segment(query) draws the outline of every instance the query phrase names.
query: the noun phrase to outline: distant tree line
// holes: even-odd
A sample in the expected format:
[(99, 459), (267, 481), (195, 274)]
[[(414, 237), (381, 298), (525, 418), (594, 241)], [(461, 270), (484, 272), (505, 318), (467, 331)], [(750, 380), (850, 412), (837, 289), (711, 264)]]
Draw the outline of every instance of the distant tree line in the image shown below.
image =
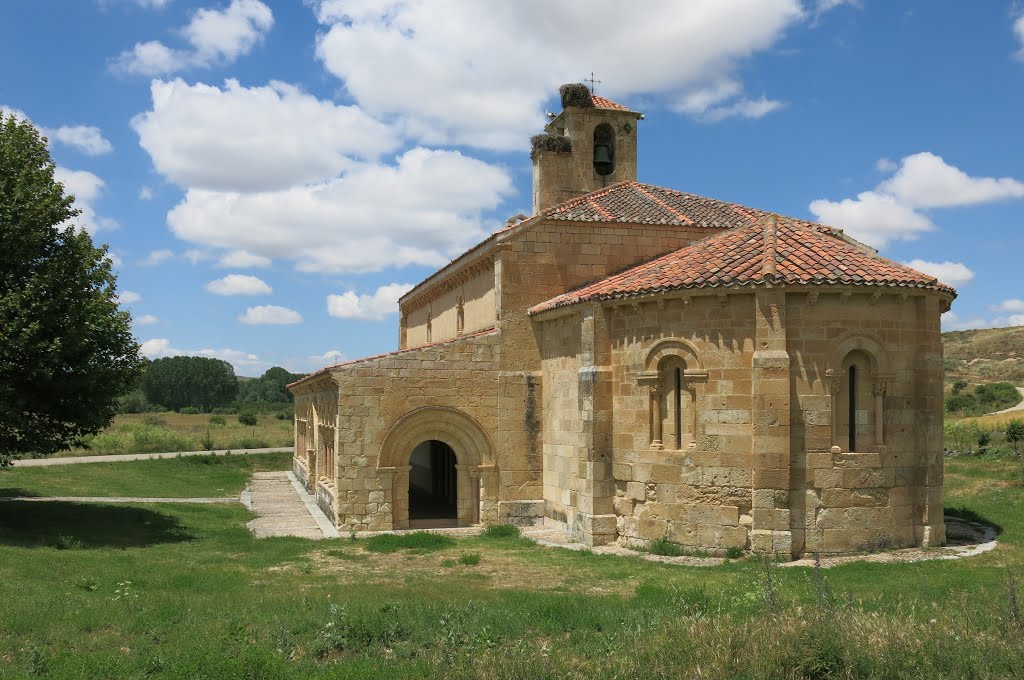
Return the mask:
[(265, 410), (292, 404), (293, 398), (285, 386), (301, 378), (304, 374), (294, 374), (281, 367), (271, 367), (259, 378), (239, 381), (230, 363), (219, 359), (194, 356), (174, 356), (146, 362), (141, 378), (135, 388), (119, 399), (120, 412), (135, 413), (157, 410), (208, 412), (219, 410)]
[(945, 399), (945, 408), (947, 413), (964, 416), (975, 416), (1001, 410), (1015, 405), (1021, 401), (1021, 396), (1014, 385), (1008, 382), (1000, 382), (970, 386), (966, 381), (959, 379), (953, 383), (950, 396)]

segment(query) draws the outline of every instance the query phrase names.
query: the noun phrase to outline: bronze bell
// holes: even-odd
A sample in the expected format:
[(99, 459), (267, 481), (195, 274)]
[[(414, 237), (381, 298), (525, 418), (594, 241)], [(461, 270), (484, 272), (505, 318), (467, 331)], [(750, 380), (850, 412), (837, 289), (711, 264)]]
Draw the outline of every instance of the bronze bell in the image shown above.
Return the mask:
[(594, 148), (594, 153), (593, 160), (595, 171), (600, 175), (609, 175), (613, 170), (613, 165), (611, 147), (606, 144), (597, 144)]

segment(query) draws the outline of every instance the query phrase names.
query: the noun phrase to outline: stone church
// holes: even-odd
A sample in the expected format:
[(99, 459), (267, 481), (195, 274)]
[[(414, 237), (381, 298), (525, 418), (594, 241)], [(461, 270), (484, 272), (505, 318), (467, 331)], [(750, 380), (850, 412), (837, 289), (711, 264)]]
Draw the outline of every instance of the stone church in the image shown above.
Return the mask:
[(565, 97), (562, 109), (533, 140), (533, 216), (520, 215), (417, 285), (400, 300), (399, 351), (327, 367), (291, 385), (296, 408), (294, 471), (342, 532), (505, 522), (561, 527), (580, 543), (642, 546), (663, 537), (686, 548), (720, 554), (733, 547), (785, 557), (943, 544), (942, 363), (940, 320), (956, 293), (933, 277), (885, 259), (838, 229), (637, 181), (637, 133), (644, 115), (596, 95)]

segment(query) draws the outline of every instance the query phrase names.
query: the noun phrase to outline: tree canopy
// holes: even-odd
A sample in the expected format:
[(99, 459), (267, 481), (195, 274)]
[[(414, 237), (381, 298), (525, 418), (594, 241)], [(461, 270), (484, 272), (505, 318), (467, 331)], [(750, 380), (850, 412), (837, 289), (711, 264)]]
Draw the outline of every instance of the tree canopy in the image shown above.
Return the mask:
[(154, 360), (148, 366), (141, 382), (147, 401), (175, 410), (185, 407), (194, 407), (207, 411), (214, 407), (229, 404), (234, 398), (239, 385), (231, 363), (218, 359), (194, 356), (173, 356)]
[(276, 366), (267, 370), (260, 378), (240, 383), (237, 398), (238, 404), (287, 404), (293, 401), (293, 395), (286, 389), (286, 385), (301, 378), (305, 374), (294, 374), (281, 367)]
[(28, 121), (0, 112), (0, 297), (0, 463), (23, 453), (46, 454), (68, 448), (86, 435), (95, 433), (109, 425), (115, 413), (115, 400), (131, 386), (140, 366), (139, 348), (132, 334), (130, 314), (118, 308), (115, 278), (105, 246), (95, 247), (89, 234), (73, 224), (78, 212), (61, 184), (54, 179), (54, 165), (44, 139)]

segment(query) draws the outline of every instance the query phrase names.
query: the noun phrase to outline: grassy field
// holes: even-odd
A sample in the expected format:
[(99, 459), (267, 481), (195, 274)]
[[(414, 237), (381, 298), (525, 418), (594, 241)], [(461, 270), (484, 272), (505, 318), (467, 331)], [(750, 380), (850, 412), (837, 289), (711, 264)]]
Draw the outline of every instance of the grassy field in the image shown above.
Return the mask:
[(971, 382), (1009, 381), (1024, 387), (1024, 326), (946, 332), (942, 334), (947, 379), (963, 378)]
[(277, 447), (291, 447), (293, 443), (293, 424), (291, 419), (279, 419), (272, 415), (259, 415), (256, 426), (247, 426), (240, 423), (237, 415), (212, 416), (208, 414), (183, 414), (168, 412), (149, 414), (126, 414), (117, 416), (110, 428), (87, 440), (87, 447), (73, 449), (57, 455), (72, 456), (185, 451)]
[(88, 463), (65, 466), (29, 467), (0, 471), (0, 497), (33, 496), (165, 497), (170, 498), (237, 496), (241, 492), (252, 473), (257, 471), (286, 469), (290, 464), (291, 452), (222, 456), (201, 456), (117, 463)]
[[(253, 539), (243, 525), (251, 515), (241, 506), (89, 506), (61, 504), (42, 522), (35, 504), (0, 503), (0, 677), (235, 678), (665, 678), (1021, 677), (1024, 672), (1024, 636), (1019, 612), (1024, 584), (1018, 585), (1016, 614), (1008, 574), (1024, 577), (1024, 492), (1019, 461), (956, 458), (947, 465), (947, 506), (974, 513), (1002, 528), (998, 550), (967, 560), (893, 564), (853, 564), (826, 570), (769, 567), (755, 559), (733, 560), (719, 567), (694, 568), (539, 547), (509, 535), (448, 540), (351, 540)], [(195, 465), (174, 471), (182, 488), (211, 488), (216, 466)], [(119, 493), (143, 495), (147, 475), (124, 477), (116, 464), (104, 467), (122, 479)], [(38, 490), (40, 481), (21, 477), (16, 486)], [(0, 473), (0, 480), (18, 479), (25, 470)]]

